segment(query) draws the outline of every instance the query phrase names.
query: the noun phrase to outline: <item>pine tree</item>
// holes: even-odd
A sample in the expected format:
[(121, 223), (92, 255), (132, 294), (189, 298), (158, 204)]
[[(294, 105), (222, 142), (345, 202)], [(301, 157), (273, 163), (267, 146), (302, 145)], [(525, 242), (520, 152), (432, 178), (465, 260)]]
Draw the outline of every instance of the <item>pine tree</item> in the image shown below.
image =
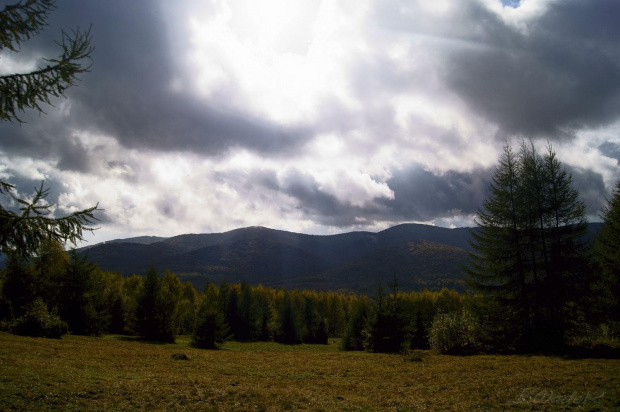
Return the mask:
[(281, 343), (292, 344), (301, 343), (301, 340), (297, 325), (296, 313), (293, 306), (289, 292), (285, 290), (282, 298), (279, 303), (278, 314), (278, 327), (274, 336), (274, 340)]
[(197, 316), (191, 343), (194, 347), (206, 349), (215, 349), (220, 345), (231, 338), (231, 332), (225, 317), (218, 304), (218, 297), (219, 293), (214, 284), (207, 284), (201, 298), (201, 302)]
[(345, 330), (341, 345), (343, 350), (361, 351), (365, 349), (364, 346), (366, 336), (369, 329), (371, 320), (373, 316), (372, 304), (369, 298), (365, 296), (360, 296), (352, 304), (348, 321)]
[(466, 268), (469, 277), (468, 282), (471, 287), (484, 293), (501, 303), (506, 312), (502, 314), (505, 322), (511, 324), (514, 335), (511, 340), (528, 335), (531, 329), (530, 290), (530, 280), (525, 267), (525, 236), (522, 230), (524, 214), (520, 204), (520, 187), (517, 158), (510, 146), (506, 145), (494, 173), (489, 189), (489, 195), (485, 200), (476, 220), (477, 228), (472, 231), (472, 245), (474, 252), (469, 254), (469, 264)]
[(137, 297), (136, 318), (136, 329), (139, 335), (148, 340), (159, 340), (159, 330), (157, 316), (157, 297), (160, 287), (160, 279), (155, 268), (151, 266), (147, 271), (144, 280), (144, 285), (139, 296)]
[(550, 144), (543, 158), (547, 196), (546, 201), (546, 222), (544, 234), (548, 239), (549, 256), (543, 290), (547, 292), (544, 303), (546, 314), (545, 325), (546, 335), (549, 340), (558, 342), (562, 341), (567, 330), (581, 315), (576, 311), (582, 306), (581, 302), (584, 290), (587, 290), (589, 281), (589, 269), (586, 256), (587, 246), (584, 240), (587, 233), (587, 222), (585, 218), (586, 203), (581, 201), (577, 190), (572, 187), (572, 177), (562, 166)]
[(611, 198), (602, 213), (603, 225), (595, 241), (594, 253), (597, 264), (600, 268), (601, 278), (598, 285), (600, 293), (599, 299), (602, 301), (603, 321), (610, 321), (615, 324), (615, 333), (620, 336), (620, 180), (618, 180)]
[(258, 319), (259, 313), (252, 289), (246, 281), (243, 281), (240, 286), (240, 291), (236, 300), (236, 314), (237, 328), (235, 332), (235, 340), (245, 341), (256, 340), (259, 335), (259, 330)]
[(421, 312), (417, 311), (414, 330), (411, 341), (411, 347), (415, 349), (427, 349), (430, 347), (429, 342), (428, 332), (424, 324)]
[(34, 266), (26, 261), (23, 257), (13, 254), (9, 254), (5, 262), (6, 268), (4, 271), (6, 277), (4, 283), (2, 291), (4, 296), (9, 303), (6, 309), (5, 320), (10, 321), (14, 318), (21, 316), (24, 312), (27, 306), (34, 302), (39, 293), (37, 274), (35, 273)]
[(199, 311), (197, 318), (197, 323), (192, 338), (191, 344), (195, 347), (205, 349), (215, 349), (220, 345), (231, 338), (230, 329), (227, 324), (224, 316), (221, 312), (217, 311), (212, 308), (204, 308)]
[(389, 284), (390, 292), (386, 297), (383, 287), (379, 286), (377, 290), (375, 318), (370, 326), (365, 345), (366, 349), (375, 352), (385, 352), (392, 353), (401, 351), (406, 340), (406, 323), (404, 319), (400, 297), (398, 291), (398, 284), (396, 278)]
[(82, 335), (87, 334), (100, 335), (105, 330), (109, 320), (108, 315), (102, 307), (95, 307), (95, 294), (101, 291), (95, 291), (92, 273), (95, 269), (95, 264), (88, 261), (86, 257), (81, 257), (74, 251), (70, 251), (70, 260), (66, 268), (64, 276), (60, 283), (59, 294), (61, 298), (58, 303), (58, 314), (63, 320), (67, 322), (69, 330), (73, 333)]
[(177, 277), (167, 272), (162, 280), (154, 267), (150, 267), (147, 271), (144, 281), (144, 286), (137, 300), (136, 319), (136, 327), (138, 334), (145, 339), (172, 343), (175, 341), (176, 333), (175, 312), (178, 301), (178, 293), (171, 290), (175, 282), (171, 277)]
[(470, 286), (485, 293), (498, 304), (488, 306), (500, 311), (489, 318), (502, 319), (514, 334), (504, 343), (523, 348), (557, 348), (565, 343), (567, 329), (578, 315), (574, 309), (578, 307), (580, 291), (586, 280), (586, 263), (583, 239), (586, 231), (585, 206), (572, 186), (572, 177), (562, 166), (550, 145), (545, 156), (538, 155), (533, 144), (523, 141), (517, 157), (507, 144), (490, 186), (490, 193), (478, 215), (476, 222), (478, 227), (473, 233), (473, 249), (467, 270)]

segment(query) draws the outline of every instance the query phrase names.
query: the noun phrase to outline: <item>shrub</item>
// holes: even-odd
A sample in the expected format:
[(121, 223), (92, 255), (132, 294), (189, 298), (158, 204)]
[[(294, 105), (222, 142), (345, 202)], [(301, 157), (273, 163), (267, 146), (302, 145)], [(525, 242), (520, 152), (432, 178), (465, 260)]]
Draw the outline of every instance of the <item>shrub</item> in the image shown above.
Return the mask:
[(49, 313), (47, 306), (41, 298), (37, 298), (28, 308), (25, 313), (16, 320), (11, 329), (13, 333), (20, 335), (37, 337), (58, 338), (67, 333), (68, 329), (66, 322), (62, 321), (56, 314)]
[(471, 316), (464, 314), (452, 313), (450, 314), (439, 314), (434, 318), (430, 332), (429, 341), (432, 348), (443, 354), (469, 354), (478, 350), (477, 345), (478, 326)]

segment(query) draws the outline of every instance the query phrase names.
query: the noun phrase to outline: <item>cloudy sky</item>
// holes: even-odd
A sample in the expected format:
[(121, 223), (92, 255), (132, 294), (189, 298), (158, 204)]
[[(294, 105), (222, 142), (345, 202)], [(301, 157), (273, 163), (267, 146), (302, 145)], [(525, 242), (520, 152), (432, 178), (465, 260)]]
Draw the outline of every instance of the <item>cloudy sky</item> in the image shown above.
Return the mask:
[(94, 47), (92, 71), (42, 115), (28, 111), (25, 125), (0, 123), (0, 177), (15, 183), (25, 197), (44, 179), (60, 215), (99, 203), (100, 229), (90, 243), (132, 236), (217, 232), (254, 225), (322, 235), (357, 230), (377, 231), (402, 222), (419, 222), (443, 226), (468, 226), (483, 200), (495, 164), (506, 141), (516, 145), (520, 137), (531, 138), (542, 150), (549, 141), (571, 172), (594, 220), (620, 173), (620, 2), (616, 0), (273, 0), (106, 0), (61, 0), (49, 19), (49, 27), (39, 36), (23, 44), (21, 52), (0, 54), (0, 74), (31, 70), (42, 64), (39, 58), (56, 56), (61, 30), (91, 27)]

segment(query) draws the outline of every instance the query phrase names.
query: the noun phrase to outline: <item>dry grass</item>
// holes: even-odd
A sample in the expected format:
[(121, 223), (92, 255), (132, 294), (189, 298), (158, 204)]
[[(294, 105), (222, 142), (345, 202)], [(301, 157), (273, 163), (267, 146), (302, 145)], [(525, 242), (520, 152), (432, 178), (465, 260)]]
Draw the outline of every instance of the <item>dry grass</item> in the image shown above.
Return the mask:
[[(0, 332), (0, 410), (132, 410), (408, 410), (571, 410), (620, 410), (620, 360), (600, 359), (567, 359), (539, 356), (486, 356), (454, 357), (422, 352), (406, 355), (387, 355), (339, 351), (336, 341), (327, 346), (315, 345), (288, 346), (272, 343), (228, 343), (218, 352), (190, 348), (188, 338), (180, 338), (178, 343), (162, 345), (146, 343), (119, 336), (96, 338), (69, 336), (59, 340), (20, 337)], [(172, 359), (174, 353), (185, 353), (189, 361)]]

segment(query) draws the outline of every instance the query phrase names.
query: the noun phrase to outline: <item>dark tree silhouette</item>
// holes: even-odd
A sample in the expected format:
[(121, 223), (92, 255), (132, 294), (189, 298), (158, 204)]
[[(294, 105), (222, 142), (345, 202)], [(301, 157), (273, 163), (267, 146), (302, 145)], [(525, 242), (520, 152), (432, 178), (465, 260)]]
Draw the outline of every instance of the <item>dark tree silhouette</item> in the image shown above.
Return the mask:
[(497, 308), (499, 312), (493, 317), (503, 319), (501, 323), (511, 325), (511, 334), (502, 345), (512, 345), (525, 349), (555, 349), (565, 344), (567, 328), (580, 316), (577, 310), (581, 292), (587, 279), (586, 248), (583, 241), (587, 226), (584, 203), (579, 199), (579, 194), (572, 186), (572, 176), (562, 167), (550, 145), (545, 155), (538, 154), (531, 143), (523, 141), (518, 155), (507, 145), (495, 171), (489, 192), (476, 221), (478, 228), (472, 232), (474, 253), (470, 253), (468, 272), (470, 286), (484, 293), (498, 304), (488, 306)]
[[(52, 98), (63, 96), (66, 89), (74, 85), (78, 79), (78, 75), (89, 71), (92, 51), (90, 30), (84, 32), (78, 28), (70, 34), (62, 32), (61, 41), (57, 42), (63, 53), (54, 58), (46, 59), (44, 65), (29, 73), (14, 73), (0, 76), (0, 122), (23, 122), (17, 114), (31, 108), (43, 114), (42, 104), (52, 105)], [(34, 256), (44, 240), (48, 239), (75, 244), (83, 239), (83, 231), (93, 231), (92, 223), (98, 219), (93, 216), (99, 205), (59, 218), (51, 217), (52, 204), (44, 203), (49, 191), (42, 185), (36, 190), (32, 201), (25, 200), (15, 195), (15, 186), (5, 181), (0, 180), (0, 194), (8, 196), (19, 205), (19, 214), (0, 204), (0, 253), (7, 254), (11, 252), (27, 257)], [(0, 12), (0, 51), (18, 52), (22, 42), (41, 32), (45, 25), (49, 14), (54, 8), (54, 0), (27, 0), (8, 5)]]
[(595, 258), (600, 268), (601, 278), (599, 281), (600, 297), (602, 301), (603, 318), (614, 323), (616, 335), (620, 335), (620, 180), (618, 180), (612, 196), (602, 213), (603, 225), (595, 241)]

